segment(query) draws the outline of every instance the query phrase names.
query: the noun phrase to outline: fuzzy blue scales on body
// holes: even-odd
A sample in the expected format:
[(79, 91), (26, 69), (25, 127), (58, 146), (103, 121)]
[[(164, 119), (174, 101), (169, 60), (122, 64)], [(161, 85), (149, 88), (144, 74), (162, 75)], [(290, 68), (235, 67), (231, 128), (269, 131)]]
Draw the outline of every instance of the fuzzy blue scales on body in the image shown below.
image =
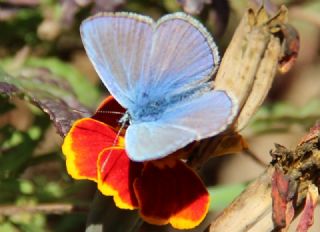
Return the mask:
[(158, 100), (156, 101), (151, 101), (144, 105), (135, 107), (136, 108), (132, 111), (128, 111), (131, 120), (130, 121), (131, 124), (146, 122), (157, 120), (158, 120), (162, 117), (161, 116), (166, 109), (168, 105), (168, 103), (164, 101)]
[(161, 116), (183, 102), (188, 101), (201, 95), (211, 90), (212, 90), (212, 82), (207, 82), (174, 95), (173, 96), (169, 95), (164, 95), (160, 97), (150, 97), (149, 93), (144, 92), (140, 94), (142, 99), (138, 100), (144, 104), (135, 104), (133, 108), (128, 107), (128, 116), (130, 124), (146, 122), (161, 120)]

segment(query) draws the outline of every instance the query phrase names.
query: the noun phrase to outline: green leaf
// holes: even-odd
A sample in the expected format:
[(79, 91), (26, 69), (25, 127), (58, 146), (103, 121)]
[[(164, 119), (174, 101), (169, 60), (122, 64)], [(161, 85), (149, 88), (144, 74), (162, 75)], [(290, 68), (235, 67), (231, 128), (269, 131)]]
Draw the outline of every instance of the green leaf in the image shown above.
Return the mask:
[(22, 180), (20, 183), (20, 189), (21, 193), (26, 194), (32, 194), (34, 191), (34, 186), (32, 182), (27, 180)]
[(65, 192), (62, 185), (59, 183), (54, 182), (43, 176), (38, 176), (33, 179), (35, 186), (35, 195), (39, 202), (53, 202), (61, 200), (65, 196)]
[(17, 232), (17, 230), (15, 226), (11, 223), (9, 222), (3, 222), (5, 223), (0, 223), (0, 231), (5, 232)]
[[(28, 135), (24, 133), (20, 133), (21, 138), (21, 142), (19, 143), (15, 146), (7, 150), (1, 154), (0, 159), (0, 179), (2, 179), (18, 175), (19, 174), (21, 169), (25, 167), (27, 162), (32, 155), (34, 148), (35, 147), (34, 142)], [(20, 132), (15, 132), (18, 133)]]
[(79, 231), (83, 231), (86, 214), (67, 214), (62, 216), (60, 221), (55, 226), (54, 231), (62, 232)]
[(266, 105), (261, 108), (257, 113), (252, 120), (250, 125), (255, 132), (256, 133), (266, 133), (272, 131), (284, 131), (289, 129), (292, 124), (299, 124), (305, 128), (309, 128), (314, 122), (320, 118), (320, 102), (318, 99), (314, 99), (301, 107), (297, 107), (285, 102), (278, 102), (271, 105)]
[(27, 60), (25, 65), (27, 66), (39, 68), (46, 68), (50, 70), (56, 77), (67, 81), (71, 86), (80, 102), (86, 106), (91, 107), (97, 104), (99, 97), (99, 93), (97, 89), (94, 85), (89, 82), (89, 80), (76, 69), (71, 65), (58, 59), (54, 58), (50, 58), (46, 57), (45, 59), (41, 58), (32, 57)]
[(17, 13), (13, 19), (5, 21), (0, 21), (1, 46), (5, 47), (10, 49), (19, 48), (26, 45), (26, 44), (31, 45), (36, 45), (40, 41), (37, 37), (37, 26), (41, 23), (42, 19), (41, 13), (38, 8), (34, 7), (29, 7), (31, 8), (25, 7), (27, 8), (17, 8)]
[(220, 211), (224, 209), (226, 207), (245, 189), (247, 185), (242, 183), (239, 184), (227, 185), (225, 185), (212, 187), (208, 188), (209, 193), (211, 198), (211, 201), (209, 209), (213, 211)]
[(97, 192), (94, 200), (91, 207), (87, 220), (86, 232), (103, 232), (107, 231), (118, 232), (132, 232), (137, 231), (137, 229), (142, 222), (136, 210), (125, 210), (117, 208), (114, 203), (112, 197), (108, 197), (104, 196), (99, 192)]
[(8, 178), (0, 181), (0, 187), (1, 191), (0, 198), (0, 203), (2, 204), (10, 202), (14, 202), (17, 196), (19, 195), (20, 191), (20, 181), (12, 178)]

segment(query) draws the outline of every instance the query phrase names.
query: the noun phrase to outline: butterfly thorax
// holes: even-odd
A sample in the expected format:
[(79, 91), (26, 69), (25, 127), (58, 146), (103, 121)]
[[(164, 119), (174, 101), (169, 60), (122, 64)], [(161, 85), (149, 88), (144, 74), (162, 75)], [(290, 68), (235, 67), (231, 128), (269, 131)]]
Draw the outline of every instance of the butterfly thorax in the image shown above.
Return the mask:
[(153, 93), (142, 93), (139, 97), (139, 101), (138, 99), (139, 104), (134, 104), (132, 107), (128, 108), (128, 115), (130, 124), (135, 123), (139, 123), (152, 121), (156, 121), (161, 119), (162, 115), (169, 110), (174, 108), (176, 104), (180, 104), (184, 102), (199, 96), (211, 90), (212, 83), (208, 82), (207, 83), (203, 83), (193, 88), (191, 88), (186, 91), (178, 92), (174, 95), (164, 94), (160, 97), (151, 95)]
[(134, 108), (129, 110), (128, 113), (129, 113), (130, 123), (138, 123), (143, 122), (154, 121), (160, 119), (162, 114), (167, 108), (169, 104), (166, 100), (167, 99), (162, 99), (154, 101), (149, 101), (144, 104), (135, 105), (135, 107)]

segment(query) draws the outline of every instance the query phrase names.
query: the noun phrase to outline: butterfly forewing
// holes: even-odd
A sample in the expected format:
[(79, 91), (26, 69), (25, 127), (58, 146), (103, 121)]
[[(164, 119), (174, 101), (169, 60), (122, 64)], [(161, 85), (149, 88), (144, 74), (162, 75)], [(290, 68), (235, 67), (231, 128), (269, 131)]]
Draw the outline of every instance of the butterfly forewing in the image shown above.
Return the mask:
[(149, 75), (146, 75), (147, 79), (143, 82), (146, 87), (150, 86), (161, 94), (168, 94), (173, 95), (183, 89), (189, 88), (202, 82), (207, 81), (213, 74), (219, 62), (219, 58), (217, 49), (211, 37), (204, 27), (196, 20), (182, 13), (177, 13), (165, 16), (158, 21), (155, 30), (153, 37), (152, 51), (149, 70)]
[(87, 53), (99, 76), (110, 92), (121, 105), (128, 108), (134, 100), (133, 97), (135, 94), (135, 86), (142, 77), (148, 64), (150, 54), (153, 30), (152, 27), (153, 22), (151, 18), (133, 14), (121, 13), (97, 15), (84, 21), (81, 26), (81, 35)]

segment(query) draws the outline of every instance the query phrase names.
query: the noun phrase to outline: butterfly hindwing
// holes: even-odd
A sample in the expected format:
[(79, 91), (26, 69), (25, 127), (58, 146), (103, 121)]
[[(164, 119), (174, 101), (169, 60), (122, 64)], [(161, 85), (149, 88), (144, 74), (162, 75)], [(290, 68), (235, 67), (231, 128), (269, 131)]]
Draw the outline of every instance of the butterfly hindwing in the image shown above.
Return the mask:
[(126, 134), (126, 145), (128, 154), (132, 160), (139, 161), (157, 159), (165, 156), (183, 147), (193, 141), (216, 135), (224, 130), (232, 121), (237, 111), (236, 103), (223, 91), (210, 91), (201, 96), (168, 109), (158, 121), (140, 123), (129, 127)]
[(156, 159), (161, 158), (175, 151), (182, 146), (188, 144), (196, 139), (196, 135), (190, 131), (185, 131), (184, 129), (175, 127), (174, 125), (170, 125), (153, 122), (148, 123), (144, 123), (134, 124), (130, 126), (127, 130), (125, 138), (126, 144), (126, 150), (128, 155), (131, 160), (136, 161), (141, 161), (152, 160)]

